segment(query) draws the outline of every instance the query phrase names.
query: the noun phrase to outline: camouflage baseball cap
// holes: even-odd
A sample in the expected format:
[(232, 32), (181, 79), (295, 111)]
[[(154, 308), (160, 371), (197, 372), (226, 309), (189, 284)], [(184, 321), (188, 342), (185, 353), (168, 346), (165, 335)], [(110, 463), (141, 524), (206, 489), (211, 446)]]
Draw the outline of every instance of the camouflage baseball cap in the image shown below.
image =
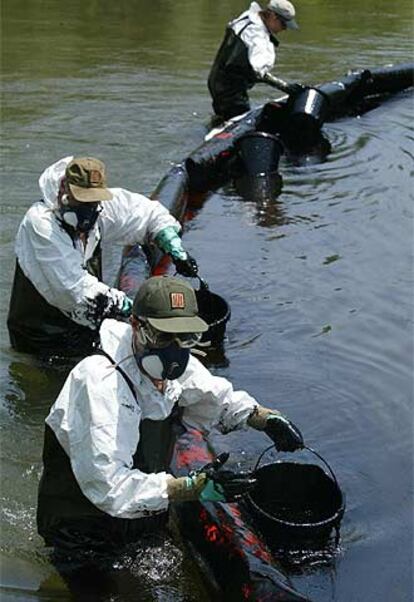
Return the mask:
[(104, 163), (95, 158), (89, 157), (76, 157), (67, 165), (65, 173), (67, 183), (70, 191), (76, 201), (86, 203), (103, 201), (112, 199), (113, 195), (106, 187), (105, 167)]
[(168, 276), (156, 276), (148, 279), (141, 285), (134, 300), (132, 312), (133, 316), (146, 318), (151, 326), (162, 332), (173, 333), (200, 333), (208, 331), (208, 324), (198, 316), (198, 306), (194, 290), (188, 283), (181, 279)]

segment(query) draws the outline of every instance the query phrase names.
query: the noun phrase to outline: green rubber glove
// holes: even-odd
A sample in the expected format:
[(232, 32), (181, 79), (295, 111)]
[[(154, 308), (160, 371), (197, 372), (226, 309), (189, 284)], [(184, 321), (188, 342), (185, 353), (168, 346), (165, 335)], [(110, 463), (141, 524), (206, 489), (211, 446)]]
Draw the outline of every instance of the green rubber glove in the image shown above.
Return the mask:
[(204, 487), (199, 495), (199, 500), (203, 502), (211, 501), (212, 502), (223, 502), (227, 501), (223, 487), (219, 484), (208, 478)]
[(121, 310), (121, 314), (126, 317), (128, 317), (131, 315), (133, 304), (133, 300), (127, 296), (125, 296)]
[(231, 502), (238, 499), (243, 495), (249, 492), (256, 484), (256, 480), (250, 473), (237, 473), (230, 471), (208, 469), (207, 472), (197, 472), (186, 477), (172, 478), (170, 479), (167, 486), (167, 492), (170, 500), (176, 502), (199, 500), (203, 502)]
[(170, 255), (173, 259), (180, 260), (187, 260), (187, 254), (183, 248), (180, 236), (178, 234), (176, 227), (172, 226), (168, 226), (159, 232), (156, 236), (154, 240), (158, 247), (166, 253)]

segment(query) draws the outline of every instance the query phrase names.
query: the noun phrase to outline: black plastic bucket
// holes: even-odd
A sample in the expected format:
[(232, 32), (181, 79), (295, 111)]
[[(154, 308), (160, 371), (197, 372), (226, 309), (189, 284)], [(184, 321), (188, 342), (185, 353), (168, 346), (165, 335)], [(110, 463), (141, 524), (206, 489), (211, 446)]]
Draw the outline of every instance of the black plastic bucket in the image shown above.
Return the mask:
[(209, 326), (208, 332), (204, 333), (201, 342), (209, 341), (212, 347), (217, 347), (221, 345), (225, 335), (226, 325), (231, 315), (231, 310), (229, 305), (225, 299), (219, 295), (210, 291), (206, 282), (199, 278), (200, 284), (200, 288), (195, 291), (199, 311), (199, 315)]
[(284, 136), (284, 140), (289, 147), (300, 148), (307, 148), (315, 143), (318, 139), (320, 135), (320, 131), (327, 113), (328, 105), (328, 101), (325, 95), (317, 89), (311, 88), (307, 88), (295, 97), (292, 102), (289, 115), (287, 119), (287, 127)]
[(280, 157), (283, 152), (283, 148), (282, 144), (277, 136), (269, 133), (257, 131), (253, 131), (245, 134), (237, 140), (235, 146), (242, 163), (246, 175), (255, 176), (261, 174), (277, 173), (279, 164)]
[(327, 111), (328, 103), (326, 96), (321, 92), (314, 88), (307, 88), (295, 97), (291, 107), (290, 116), (292, 120), (299, 119), (309, 121), (316, 125), (319, 129), (322, 125)]
[(339, 526), (345, 510), (345, 499), (334, 474), (324, 459), (311, 448), (306, 448), (320, 458), (329, 469), (329, 474), (320, 465), (296, 462), (280, 461), (257, 468), (254, 473), (258, 483), (255, 488), (246, 498), (260, 529), (271, 544), (280, 547), (290, 547), (312, 545), (323, 545), (331, 535), (333, 529), (339, 534)]

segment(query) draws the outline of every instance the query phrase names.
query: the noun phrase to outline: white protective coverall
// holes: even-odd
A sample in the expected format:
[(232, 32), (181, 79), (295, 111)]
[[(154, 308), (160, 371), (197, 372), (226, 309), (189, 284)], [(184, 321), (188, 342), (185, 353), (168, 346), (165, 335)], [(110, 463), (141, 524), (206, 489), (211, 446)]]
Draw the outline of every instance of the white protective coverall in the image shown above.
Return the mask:
[(46, 420), (69, 459), (73, 473), (82, 492), (96, 507), (112, 517), (133, 519), (144, 517), (150, 512), (159, 512), (168, 509), (167, 484), (168, 476), (166, 472), (147, 474), (132, 468), (133, 457), (139, 442), (139, 424), (143, 419), (163, 420), (170, 415), (176, 402), (183, 408), (183, 421), (189, 425), (206, 432), (215, 427), (224, 432), (246, 427), (247, 419), (258, 402), (244, 391), (235, 391), (228, 380), (213, 375), (192, 355), (185, 372), (179, 379), (167, 382), (165, 393), (160, 393), (146, 376), (140, 372), (132, 352), (132, 329), (130, 325), (108, 318), (102, 324), (100, 331), (102, 347), (125, 372), (132, 381), (137, 397), (136, 401), (126, 380), (104, 355), (94, 355), (83, 359), (70, 373)]
[(88, 235), (86, 248), (79, 238), (72, 238), (62, 227), (56, 214), (58, 189), (66, 167), (73, 157), (69, 156), (58, 161), (46, 169), (40, 177), (39, 182), (43, 200), (35, 203), (30, 207), (22, 221), (17, 234), (15, 250), (20, 268), (44, 299), (77, 324), (93, 329), (97, 326), (93, 306), (97, 297), (103, 295), (107, 301), (107, 309), (111, 310), (111, 306), (121, 309), (125, 299), (125, 293), (109, 286), (87, 271), (87, 264), (100, 242), (106, 245), (113, 243), (127, 245), (142, 244), (154, 239), (161, 230), (168, 226), (173, 226), (179, 231), (180, 225), (164, 206), (139, 194), (120, 188), (110, 188), (114, 199), (102, 203), (102, 210), (95, 225)]
[[(253, 71), (261, 78), (272, 70), (274, 66), (276, 57), (275, 49), (275, 45), (271, 38), (268, 30), (259, 13), (262, 9), (257, 2), (252, 2), (248, 10), (229, 23), (229, 27), (236, 33), (244, 43), (248, 50), (248, 58)], [(249, 23), (248, 27), (245, 23)]]

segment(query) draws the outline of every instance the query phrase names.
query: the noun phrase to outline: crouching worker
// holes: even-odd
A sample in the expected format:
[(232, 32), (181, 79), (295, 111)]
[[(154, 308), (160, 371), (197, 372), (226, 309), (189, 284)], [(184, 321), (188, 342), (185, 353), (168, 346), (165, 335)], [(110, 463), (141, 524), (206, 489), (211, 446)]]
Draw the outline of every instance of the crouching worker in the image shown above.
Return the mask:
[(105, 166), (99, 159), (88, 157), (67, 157), (48, 167), (38, 179), (43, 198), (31, 206), (22, 221), (17, 234), (16, 249), (17, 260), (8, 318), (8, 327), (12, 346), (19, 351), (44, 355), (59, 353), (66, 355), (82, 355), (84, 346), (90, 352), (90, 344), (103, 318), (129, 316), (133, 302), (123, 292), (104, 283), (102, 269), (102, 248), (106, 249), (112, 243), (129, 245), (153, 242), (164, 252), (171, 256), (178, 272), (185, 276), (196, 276), (197, 263), (183, 248), (179, 235), (180, 225), (159, 202), (150, 200), (143, 195), (120, 188), (107, 188)]
[(174, 277), (151, 277), (141, 285), (133, 304), (131, 324), (109, 319), (104, 321), (100, 330), (101, 352), (83, 359), (70, 373), (46, 420), (43, 460), (44, 468), (39, 487), (37, 522), (39, 533), (61, 558), (66, 554), (80, 556), (101, 550), (121, 550), (123, 546), (138, 540), (142, 534), (164, 526), (170, 504), (194, 500), (227, 502), (245, 493), (255, 484), (250, 475), (227, 472), (227, 478), (220, 484), (203, 472), (176, 478), (168, 473), (173, 443), (173, 424), (178, 409), (181, 421), (206, 433), (215, 427), (224, 433), (249, 427), (264, 431), (280, 450), (292, 451), (303, 447), (303, 439), (298, 429), (276, 411), (264, 408), (246, 392), (234, 390), (230, 382), (224, 378), (214, 376), (189, 352), (207, 329), (207, 324), (199, 317), (194, 290), (186, 281)]

